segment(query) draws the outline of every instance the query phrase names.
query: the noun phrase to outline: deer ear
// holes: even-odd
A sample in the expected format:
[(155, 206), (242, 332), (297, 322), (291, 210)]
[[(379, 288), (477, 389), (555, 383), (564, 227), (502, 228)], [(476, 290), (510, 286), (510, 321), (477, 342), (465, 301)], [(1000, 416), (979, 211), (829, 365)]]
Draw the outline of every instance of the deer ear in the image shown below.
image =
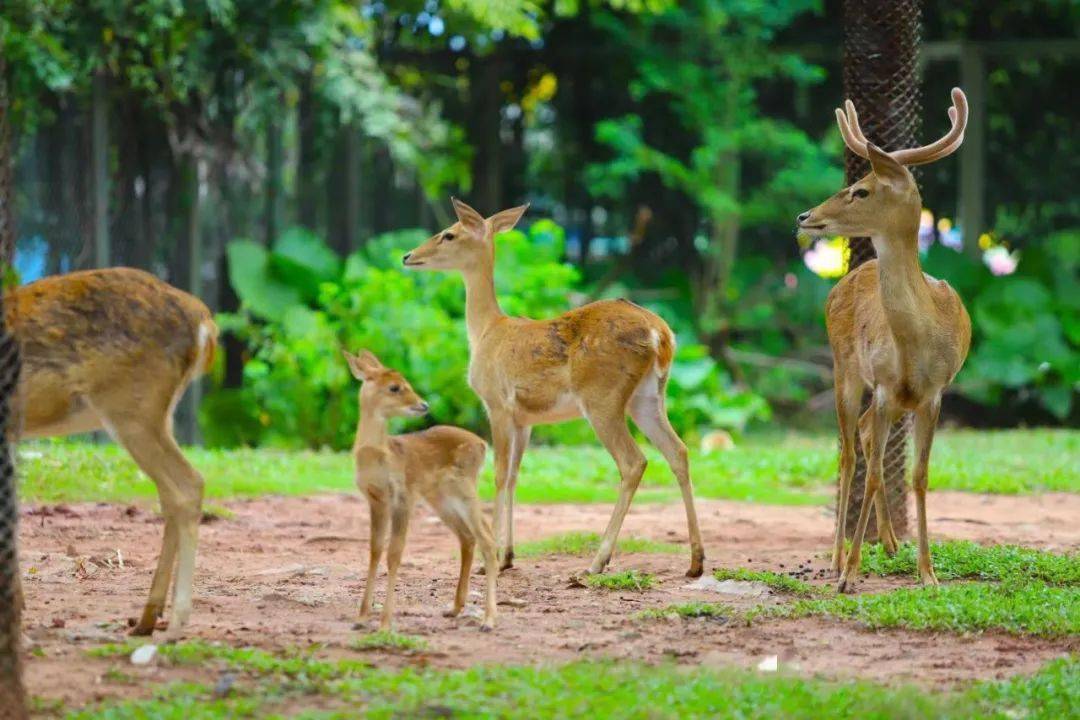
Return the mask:
[(451, 198), (454, 209), (459, 221), (469, 231), (482, 235), (484, 230), (484, 218), (474, 209), (465, 203), (455, 198)]
[(343, 350), (342, 353), (346, 360), (354, 377), (359, 380), (364, 381), (376, 374), (383, 368), (382, 364), (374, 354), (366, 350), (362, 350), (355, 356)]
[(908, 174), (900, 163), (873, 143), (867, 142), (866, 146), (873, 171), (878, 180), (889, 186), (899, 187), (907, 183), (909, 178)]
[(521, 206), (504, 210), (488, 218), (493, 234), (497, 234), (503, 232), (513, 229), (528, 209), (530, 205), (526, 204)]

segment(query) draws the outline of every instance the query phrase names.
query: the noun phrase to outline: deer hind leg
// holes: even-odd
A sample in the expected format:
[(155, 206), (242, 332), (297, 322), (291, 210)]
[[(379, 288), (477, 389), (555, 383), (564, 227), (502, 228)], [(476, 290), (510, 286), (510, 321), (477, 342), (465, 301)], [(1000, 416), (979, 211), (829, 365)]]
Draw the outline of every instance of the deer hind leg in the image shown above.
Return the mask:
[[(472, 496), (469, 502), (469, 518), (472, 531), (480, 550), (486, 570), (485, 581), (485, 609), (484, 618), (481, 625), (481, 631), (490, 631), (494, 626), (496, 615), (497, 550), (491, 528), (481, 509), (478, 497)], [(463, 573), (467, 571), (463, 565)]]
[(386, 596), (380, 621), (380, 630), (390, 630), (392, 626), (392, 620), (395, 601), (395, 591), (398, 573), (406, 540), (409, 522), (415, 500), (410, 497), (395, 497), (392, 502), (391, 509), (391, 519), (390, 540), (387, 555), (388, 574)]
[(389, 525), (389, 510), (385, 501), (369, 496), (370, 530), (369, 560), (366, 581), (358, 614), (360, 620), (366, 619), (370, 613), (374, 586), (379, 563), (386, 548)]
[(870, 507), (882, 483), (884, 448), (890, 427), (890, 418), (888, 405), (883, 393), (875, 392), (874, 398), (870, 406), (860, 419), (859, 426), (867, 467), (864, 496), (853, 540), (851, 551), (846, 561), (845, 569), (838, 583), (838, 592), (852, 591), (861, 563), (861, 548), (869, 518)]
[(629, 408), (631, 416), (637, 426), (663, 455), (676, 477), (680, 487), (686, 514), (689, 539), (691, 547), (691, 559), (687, 577), (700, 577), (703, 572), (704, 550), (694, 500), (687, 448), (671, 426), (666, 412), (665, 393), (666, 380), (647, 378), (631, 400)]
[(149, 634), (164, 605), (165, 597), (175, 561), (174, 600), (169, 623), (169, 637), (178, 638), (189, 620), (192, 603), (192, 589), (204, 484), (203, 478), (187, 461), (173, 439), (166, 413), (153, 419), (124, 417), (117, 413), (115, 419), (106, 411), (105, 416), (118, 441), (122, 444), (142, 470), (152, 479), (157, 487), (165, 523), (162, 551), (151, 587), (151, 594), (133, 634)]
[(628, 428), (625, 417), (627, 406), (625, 401), (614, 405), (606, 398), (602, 403), (594, 403), (592, 407), (586, 405), (585, 414), (600, 440), (616, 462), (621, 478), (618, 497), (611, 517), (589, 570), (591, 574), (602, 573), (608, 564), (617, 541), (621, 526), (640, 482), (647, 464), (646, 458), (634, 440)]
[(862, 387), (857, 378), (853, 382), (847, 379), (837, 366), (834, 370), (836, 406), (840, 439), (839, 486), (834, 544), (832, 559), (832, 569), (836, 576), (840, 576), (844, 563), (846, 531), (845, 525), (855, 467), (856, 457), (855, 443), (860, 404), (863, 392)]
[(928, 486), (928, 464), (940, 408), (940, 395), (916, 410), (914, 423), (915, 451), (916, 460), (913, 477), (913, 484), (915, 492), (918, 528), (918, 566), (921, 582), (925, 585), (938, 585), (931, 561), (928, 534), (926, 511), (926, 494)]

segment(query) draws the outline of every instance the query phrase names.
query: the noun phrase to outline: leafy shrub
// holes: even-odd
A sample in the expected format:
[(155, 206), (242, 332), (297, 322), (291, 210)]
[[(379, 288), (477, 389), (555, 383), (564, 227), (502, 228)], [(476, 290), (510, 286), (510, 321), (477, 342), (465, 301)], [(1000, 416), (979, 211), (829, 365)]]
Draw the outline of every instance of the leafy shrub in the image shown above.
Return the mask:
[[(451, 273), (404, 272), (399, 258), (428, 237), (423, 230), (402, 230), (372, 238), (362, 249), (341, 260), (322, 240), (304, 230), (289, 230), (269, 249), (247, 240), (229, 244), (230, 279), (243, 305), (241, 313), (219, 316), (220, 326), (242, 338), (248, 349), (241, 389), (220, 389), (208, 395), (199, 412), (206, 442), (213, 446), (269, 444), (290, 447), (348, 447), (353, 439), (358, 414), (357, 385), (338, 351), (368, 348), (388, 366), (402, 371), (431, 406), (431, 416), (439, 421), (482, 431), (486, 422), (482, 405), (467, 384), (468, 348), (464, 319), (464, 292), (460, 278)], [(553, 316), (570, 308), (570, 297), (582, 291), (579, 270), (562, 262), (565, 239), (561, 226), (543, 219), (527, 228), (498, 236), (496, 291), (507, 314), (540, 318)], [(672, 373), (669, 409), (673, 424), (683, 432), (716, 426), (740, 429), (751, 419), (768, 417), (768, 404), (752, 393), (732, 392), (725, 374), (700, 346), (688, 343), (680, 347)], [(581, 422), (538, 428), (539, 441), (594, 441), (592, 432)], [(401, 421), (403, 427), (418, 427), (424, 420)]]
[(947, 280), (957, 289), (971, 314), (973, 327), (972, 349), (956, 383), (957, 390), (972, 401), (990, 407), (1013, 401), (1035, 401), (1060, 420), (1068, 418), (1073, 408), (1080, 380), (1080, 297), (1075, 288), (1077, 274), (1080, 269), (1080, 229), (1057, 233), (1025, 249), (1015, 275), (995, 278), (982, 264), (971, 258), (938, 246), (932, 246), (925, 263), (928, 273)]

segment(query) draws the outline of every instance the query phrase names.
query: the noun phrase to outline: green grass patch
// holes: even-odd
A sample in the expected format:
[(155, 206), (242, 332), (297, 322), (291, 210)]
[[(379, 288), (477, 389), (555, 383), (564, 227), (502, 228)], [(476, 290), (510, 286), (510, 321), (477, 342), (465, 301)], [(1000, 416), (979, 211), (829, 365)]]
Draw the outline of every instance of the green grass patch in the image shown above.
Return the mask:
[(590, 588), (617, 591), (634, 591), (641, 592), (652, 588), (655, 584), (655, 576), (632, 569), (615, 573), (608, 573), (588, 575), (584, 580), (585, 585)]
[[(931, 488), (1012, 494), (1046, 491), (1080, 492), (1080, 431), (1064, 430), (946, 431), (937, 434), (931, 468)], [(779, 504), (824, 504), (831, 501), (836, 473), (836, 439), (832, 436), (770, 433), (745, 438), (734, 450), (705, 455), (691, 451), (692, 470), (697, 496)], [(22, 498), (28, 502), (127, 501), (156, 498), (156, 490), (120, 447), (67, 440), (24, 442), (19, 453)], [(206, 495), (209, 499), (354, 491), (352, 457), (346, 452), (257, 449), (217, 450), (190, 448), (184, 452), (206, 478)], [(525, 455), (516, 496), (520, 502), (614, 502), (618, 491), (618, 475), (613, 459), (598, 445), (567, 447), (532, 447)], [(643, 443), (649, 464), (636, 500), (674, 502), (680, 497), (674, 478), (659, 453)], [(480, 495), (487, 500), (494, 496), (492, 456), (490, 452), (480, 480)]]
[[(1080, 585), (1080, 553), (1059, 554), (1011, 545), (982, 546), (970, 541), (949, 541), (931, 544), (931, 555), (936, 576), (941, 580), (972, 579), (991, 581), (1018, 580), (1034, 580), (1053, 585), (1068, 586)], [(917, 545), (904, 542), (893, 557), (888, 556), (879, 544), (864, 547), (861, 567), (864, 572), (880, 575), (907, 575), (918, 579), (917, 558)]]
[[(515, 548), (515, 557), (533, 557), (553, 555), (566, 555), (586, 557), (595, 554), (600, 544), (601, 536), (594, 532), (568, 532), (537, 540), (518, 544)], [(682, 553), (685, 548), (677, 544), (669, 543), (634, 537), (626, 537), (619, 540), (617, 546), (618, 551), (625, 553)]]
[(897, 628), (965, 633), (999, 630), (1012, 634), (1061, 637), (1080, 633), (1080, 589), (1070, 587), (1062, 588), (1039, 583), (1004, 582), (1000, 583), (964, 582), (936, 587), (905, 588), (882, 594), (840, 595), (823, 599), (807, 599), (781, 606), (757, 609), (751, 616), (796, 617), (819, 615), (855, 620), (870, 628)]
[(389, 650), (409, 652), (426, 650), (429, 646), (425, 639), (415, 636), (406, 635), (391, 631), (379, 631), (355, 638), (350, 643), (350, 647), (357, 650)]
[(459, 670), (377, 668), (348, 661), (328, 661), (196, 643), (192, 651), (178, 645), (176, 653), (187, 658), (200, 656), (217, 666), (224, 664), (241, 674), (231, 697), (214, 699), (211, 685), (179, 683), (163, 687), (152, 699), (111, 702), (71, 712), (68, 718), (121, 720), (153, 718), (191, 720), (277, 716), (280, 712), (311, 720), (412, 717), (513, 718), (621, 717), (632, 720), (664, 718), (915, 718), (1022, 717), (1034, 719), (1070, 717), (1080, 703), (1080, 662), (1073, 658), (1053, 662), (1034, 675), (1001, 682), (980, 683), (960, 692), (938, 693), (915, 687), (887, 687), (860, 681), (835, 681), (733, 670), (728, 671), (626, 662), (584, 661), (564, 665), (490, 666)]
[(718, 580), (754, 581), (764, 583), (776, 592), (802, 596), (813, 596), (821, 593), (821, 589), (803, 581), (785, 574), (768, 571), (762, 571), (739, 568), (737, 569), (718, 569), (714, 571), (714, 577)]
[(639, 619), (647, 620), (681, 618), (700, 618), (723, 619), (729, 618), (733, 615), (734, 611), (730, 606), (722, 603), (696, 602), (690, 602), (681, 604), (675, 604), (660, 608), (653, 608), (642, 611), (635, 616)]

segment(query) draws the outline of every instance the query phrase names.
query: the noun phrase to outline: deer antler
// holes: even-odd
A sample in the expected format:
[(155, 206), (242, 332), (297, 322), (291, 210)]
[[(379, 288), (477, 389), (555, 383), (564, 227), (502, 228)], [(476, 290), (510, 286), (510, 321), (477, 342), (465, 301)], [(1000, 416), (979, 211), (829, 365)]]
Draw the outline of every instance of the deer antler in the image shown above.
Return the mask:
[[(916, 148), (893, 151), (889, 155), (900, 164), (911, 166), (929, 163), (953, 153), (963, 141), (968, 117), (968, 107), (966, 97), (961, 88), (953, 88), (952, 93), (953, 106), (947, 111), (951, 124), (950, 130), (941, 138), (932, 144)], [(868, 160), (867, 140), (861, 129), (854, 105), (850, 100), (846, 100), (844, 109), (835, 109), (838, 126), (847, 147), (858, 156)]]

